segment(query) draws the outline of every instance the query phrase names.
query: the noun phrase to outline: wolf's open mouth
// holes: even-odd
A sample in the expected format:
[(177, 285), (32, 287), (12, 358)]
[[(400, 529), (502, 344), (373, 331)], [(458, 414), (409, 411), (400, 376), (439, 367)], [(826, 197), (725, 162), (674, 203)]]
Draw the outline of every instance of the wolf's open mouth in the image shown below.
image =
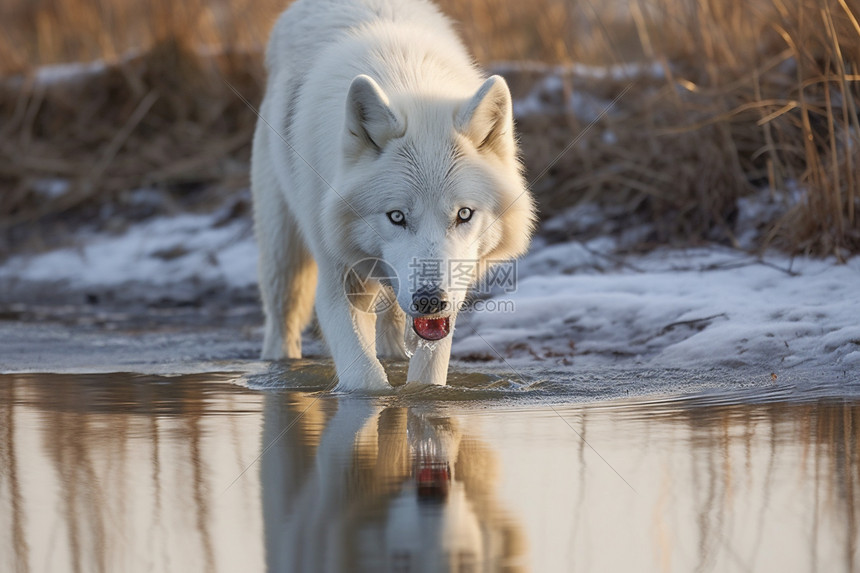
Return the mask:
[(419, 318), (413, 318), (413, 329), (421, 338), (433, 341), (442, 339), (450, 333), (450, 322), (449, 317), (433, 318)]

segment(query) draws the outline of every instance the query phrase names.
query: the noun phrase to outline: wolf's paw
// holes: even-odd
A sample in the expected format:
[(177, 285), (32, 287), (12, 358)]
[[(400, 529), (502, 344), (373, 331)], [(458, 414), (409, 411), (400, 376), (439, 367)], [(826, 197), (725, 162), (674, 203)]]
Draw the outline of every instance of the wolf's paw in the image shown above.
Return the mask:
[(300, 335), (296, 335), (284, 337), (278, 333), (267, 330), (264, 336), (263, 348), (261, 354), (261, 360), (300, 359), (302, 356), (301, 339)]
[(390, 392), (392, 387), (389, 383), (382, 365), (378, 363), (366, 368), (351, 368), (344, 372), (338, 372), (338, 378), (337, 389), (341, 391), (351, 392), (384, 393)]

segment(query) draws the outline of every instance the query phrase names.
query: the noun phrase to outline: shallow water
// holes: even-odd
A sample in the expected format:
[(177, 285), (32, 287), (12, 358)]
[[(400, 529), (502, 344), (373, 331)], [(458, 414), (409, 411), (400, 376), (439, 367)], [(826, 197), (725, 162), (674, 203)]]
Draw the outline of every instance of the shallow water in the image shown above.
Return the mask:
[(857, 491), (860, 486), (860, 401), (835, 387), (807, 384), (804, 392), (757, 385), (746, 391), (712, 391), (681, 397), (674, 393), (587, 402), (588, 392), (563, 396), (543, 385), (529, 391), (501, 378), (464, 374), (447, 394), (402, 388), (392, 396), (365, 398), (327, 394), (325, 373), (310, 368), (302, 390), (275, 388), (271, 378), (212, 373), (170, 377), (123, 374), (75, 375), (16, 374), (0, 376), (0, 571), (498, 571), (855, 571), (859, 568)]

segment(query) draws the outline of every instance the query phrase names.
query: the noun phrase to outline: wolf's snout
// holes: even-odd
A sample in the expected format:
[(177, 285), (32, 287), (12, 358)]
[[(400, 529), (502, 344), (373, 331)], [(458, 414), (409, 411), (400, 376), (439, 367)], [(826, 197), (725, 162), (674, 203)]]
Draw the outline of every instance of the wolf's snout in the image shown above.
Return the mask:
[(412, 310), (415, 315), (431, 315), (449, 311), (451, 306), (448, 294), (446, 291), (437, 286), (429, 285), (425, 285), (414, 293), (412, 299)]

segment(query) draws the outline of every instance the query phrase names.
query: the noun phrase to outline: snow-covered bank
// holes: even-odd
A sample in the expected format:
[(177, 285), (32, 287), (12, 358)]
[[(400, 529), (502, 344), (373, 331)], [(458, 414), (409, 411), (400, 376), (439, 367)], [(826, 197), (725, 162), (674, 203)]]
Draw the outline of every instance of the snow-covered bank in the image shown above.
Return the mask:
[(16, 255), (0, 267), (0, 281), (12, 290), (20, 290), (30, 283), (53, 283), (71, 290), (97, 290), (116, 287), (148, 285), (154, 290), (193, 285), (199, 290), (220, 285), (226, 288), (253, 287), (256, 283), (256, 265), (257, 255), (250, 221), (246, 219), (223, 220), (223, 212), (210, 214), (185, 214), (173, 217), (156, 218), (131, 227), (122, 235), (99, 234), (79, 237), (81, 244), (33, 256)]
[(517, 292), (505, 295), (513, 304), (514, 312), (474, 313), (459, 330), (454, 356), (476, 359), (522, 361), (572, 365), (635, 364), (666, 368), (697, 368), (713, 366), (743, 366), (779, 369), (802, 365), (860, 372), (860, 260), (856, 257), (841, 266), (832, 261), (772, 256), (760, 259), (729, 249), (659, 250), (644, 256), (617, 258), (606, 252), (607, 240), (599, 239), (588, 244), (570, 243), (538, 247), (522, 263)]
[[(571, 368), (607, 365), (667, 368), (748, 367), (778, 371), (801, 366), (860, 372), (860, 257), (841, 265), (832, 260), (790, 258), (774, 254), (761, 259), (722, 247), (688, 250), (661, 249), (645, 255), (625, 256), (613, 255), (615, 239), (601, 237), (584, 243), (573, 241), (550, 244), (538, 237), (530, 254), (519, 263), (517, 291), (496, 296), (497, 301), (511, 301), (514, 305), (489, 305), (497, 311), (482, 310), (464, 314), (458, 324), (454, 349), (455, 359)], [(222, 213), (156, 219), (133, 226), (120, 236), (96, 235), (83, 239), (80, 246), (27, 257), (18, 255), (0, 266), (1, 301), (8, 304), (32, 285), (50, 284), (57, 294), (114, 288), (157, 298), (179, 291), (207, 300), (211, 293), (238, 289), (253, 290), (256, 277), (256, 251), (249, 220), (242, 218), (224, 220)]]

